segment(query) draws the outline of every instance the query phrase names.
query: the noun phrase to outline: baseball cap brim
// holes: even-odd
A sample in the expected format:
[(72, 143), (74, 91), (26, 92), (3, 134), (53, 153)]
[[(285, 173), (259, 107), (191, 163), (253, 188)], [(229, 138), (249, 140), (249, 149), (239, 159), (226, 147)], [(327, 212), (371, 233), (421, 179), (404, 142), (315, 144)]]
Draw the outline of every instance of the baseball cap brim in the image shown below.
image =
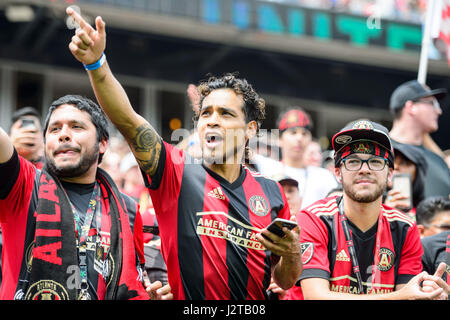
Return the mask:
[(278, 181), (279, 183), (283, 185), (284, 184), (292, 185), (296, 187), (298, 187), (298, 181), (292, 178), (287, 177), (279, 180)]
[[(386, 150), (391, 151), (392, 147), (391, 141), (387, 135), (383, 132), (379, 130), (375, 129), (369, 130), (360, 130), (350, 129), (339, 132), (335, 135), (332, 140), (332, 146), (336, 154), (344, 147), (350, 143), (361, 141), (371, 141), (385, 148)], [(341, 141), (341, 143), (338, 142)]]
[(439, 88), (441, 89), (437, 89), (431, 90), (425, 93), (418, 96), (414, 99), (412, 100), (416, 100), (424, 97), (433, 96), (437, 99), (439, 100), (443, 98), (447, 95), (447, 90), (443, 88)]

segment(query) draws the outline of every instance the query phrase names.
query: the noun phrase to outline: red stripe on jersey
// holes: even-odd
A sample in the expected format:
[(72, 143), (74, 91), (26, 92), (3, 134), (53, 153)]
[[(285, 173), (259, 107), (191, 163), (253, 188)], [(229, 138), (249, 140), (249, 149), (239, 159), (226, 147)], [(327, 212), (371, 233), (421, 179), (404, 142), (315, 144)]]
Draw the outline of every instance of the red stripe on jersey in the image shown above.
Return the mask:
[[(228, 269), (226, 263), (227, 242), (226, 238), (228, 221), (228, 213), (229, 201), (223, 192), (218, 181), (213, 178), (209, 175), (206, 175), (204, 201), (204, 211), (209, 210), (206, 208), (217, 208), (217, 213), (204, 214), (201, 218), (203, 221), (203, 233), (201, 237), (202, 246), (204, 251), (203, 256), (203, 265), (204, 279), (215, 279), (215, 281), (204, 281), (205, 300), (230, 299), (230, 289), (228, 286)], [(199, 233), (199, 228), (196, 233)]]
[[(154, 199), (153, 203), (160, 231), (161, 237), (161, 252), (166, 263), (168, 271), (168, 277), (172, 292), (175, 300), (184, 300), (186, 297), (182, 284), (180, 266), (178, 258), (178, 202), (173, 200), (180, 197), (181, 178), (184, 170), (184, 153), (180, 150), (165, 142), (164, 142), (166, 161), (159, 165), (164, 165), (164, 170), (162, 179), (163, 183), (158, 189), (154, 190), (149, 188), (150, 196)], [(151, 177), (146, 175), (148, 182), (152, 181)]]
[[(262, 296), (257, 294), (262, 292), (261, 283), (262, 285), (265, 275), (265, 261), (266, 255), (265, 250), (259, 250), (248, 248), (247, 253), (247, 267), (249, 271), (247, 286), (247, 299), (252, 300), (259, 300), (263, 298)], [(265, 203), (261, 205), (265, 205), (270, 206), (270, 203), (264, 194), (260, 184), (251, 176), (244, 181), (243, 188), (249, 210), (249, 214), (250, 224), (258, 229), (262, 229), (269, 225), (272, 220), (270, 212), (271, 212), (270, 208), (267, 208), (268, 212), (265, 216), (260, 216), (251, 211), (250, 198), (255, 195), (264, 195)], [(257, 232), (253, 231), (251, 237), (255, 239), (256, 233)]]

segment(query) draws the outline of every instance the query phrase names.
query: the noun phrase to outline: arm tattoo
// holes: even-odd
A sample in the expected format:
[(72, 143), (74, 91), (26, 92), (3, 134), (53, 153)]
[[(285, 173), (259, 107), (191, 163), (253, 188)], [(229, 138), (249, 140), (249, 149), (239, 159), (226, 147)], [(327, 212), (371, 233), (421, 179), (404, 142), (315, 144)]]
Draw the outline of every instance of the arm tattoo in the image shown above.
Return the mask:
[(159, 160), (161, 149), (161, 141), (159, 136), (149, 124), (143, 124), (136, 129), (136, 135), (131, 139), (131, 143), (134, 150), (138, 153), (146, 153), (147, 155), (143, 159), (136, 157), (136, 159), (142, 169), (151, 176), (155, 174)]

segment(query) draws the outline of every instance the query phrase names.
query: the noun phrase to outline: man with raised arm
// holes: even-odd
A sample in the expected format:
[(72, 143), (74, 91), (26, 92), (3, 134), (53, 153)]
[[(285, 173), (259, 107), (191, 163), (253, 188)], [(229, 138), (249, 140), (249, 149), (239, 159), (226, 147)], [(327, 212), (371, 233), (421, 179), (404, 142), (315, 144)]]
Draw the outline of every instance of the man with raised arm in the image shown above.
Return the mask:
[[(69, 45), (71, 51), (75, 58), (85, 65), (93, 88), (100, 105), (128, 142), (141, 168), (155, 206), (162, 242), (162, 252), (168, 268), (168, 277), (175, 299), (265, 299), (271, 275), (280, 287), (286, 289), (292, 286), (298, 278), (302, 270), (298, 227), (291, 231), (284, 227), (285, 237), (280, 237), (264, 229), (277, 217), (289, 219), (290, 213), (285, 196), (279, 184), (252, 172), (242, 165), (249, 139), (256, 134), (264, 117), (265, 103), (245, 80), (231, 75), (210, 79), (199, 86), (201, 98), (197, 127), (203, 155), (202, 163), (195, 163), (183, 152), (164, 142), (146, 120), (134, 112), (125, 92), (110, 70), (104, 54), (106, 39), (105, 24), (99, 16), (95, 21), (95, 29), (85, 22), (80, 15), (68, 7), (67, 12), (80, 26)], [(262, 237), (261, 233), (267, 236), (269, 241)]]
[[(76, 300), (149, 299), (140, 280), (140, 265), (143, 261), (142, 222), (136, 202), (120, 192), (109, 175), (98, 167), (106, 150), (109, 137), (107, 118), (98, 105), (86, 98), (67, 94), (53, 102), (48, 111), (44, 127), (45, 166), (40, 171), (29, 161), (19, 155), (7, 133), (0, 127), (0, 220), (3, 236), (2, 269), (3, 277), (0, 299), (39, 300)], [(163, 297), (150, 291), (158, 287), (147, 288), (154, 299)], [(163, 289), (162, 295), (168, 294), (168, 287)]]

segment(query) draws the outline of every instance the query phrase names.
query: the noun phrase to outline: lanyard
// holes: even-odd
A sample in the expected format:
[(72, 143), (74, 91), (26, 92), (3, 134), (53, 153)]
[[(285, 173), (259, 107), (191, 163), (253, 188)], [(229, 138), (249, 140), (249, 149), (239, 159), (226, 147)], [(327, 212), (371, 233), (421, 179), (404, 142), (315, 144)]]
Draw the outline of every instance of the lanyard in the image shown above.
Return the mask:
[[(363, 294), (363, 287), (362, 278), (359, 266), (359, 263), (357, 258), (351, 231), (348, 224), (347, 218), (344, 213), (344, 202), (342, 197), (338, 207), (344, 233), (352, 264), (353, 271), (356, 276), (359, 290), (360, 294)], [(377, 281), (377, 276), (379, 275), (378, 268), (379, 250), (380, 252), (381, 238), (382, 214), (379, 214), (376, 241), (376, 245), (374, 257), (375, 261), (372, 270), (372, 289)]]
[(87, 238), (92, 224), (93, 218), (96, 213), (96, 209), (97, 205), (100, 201), (100, 195), (99, 188), (97, 183), (95, 183), (94, 189), (90, 198), (83, 225), (81, 225), (79, 213), (71, 202), (72, 209), (74, 216), (76, 231), (76, 237), (79, 256), (79, 261), (81, 284), (81, 291), (79, 295), (79, 300), (90, 300), (91, 298), (88, 292), (87, 265)]

